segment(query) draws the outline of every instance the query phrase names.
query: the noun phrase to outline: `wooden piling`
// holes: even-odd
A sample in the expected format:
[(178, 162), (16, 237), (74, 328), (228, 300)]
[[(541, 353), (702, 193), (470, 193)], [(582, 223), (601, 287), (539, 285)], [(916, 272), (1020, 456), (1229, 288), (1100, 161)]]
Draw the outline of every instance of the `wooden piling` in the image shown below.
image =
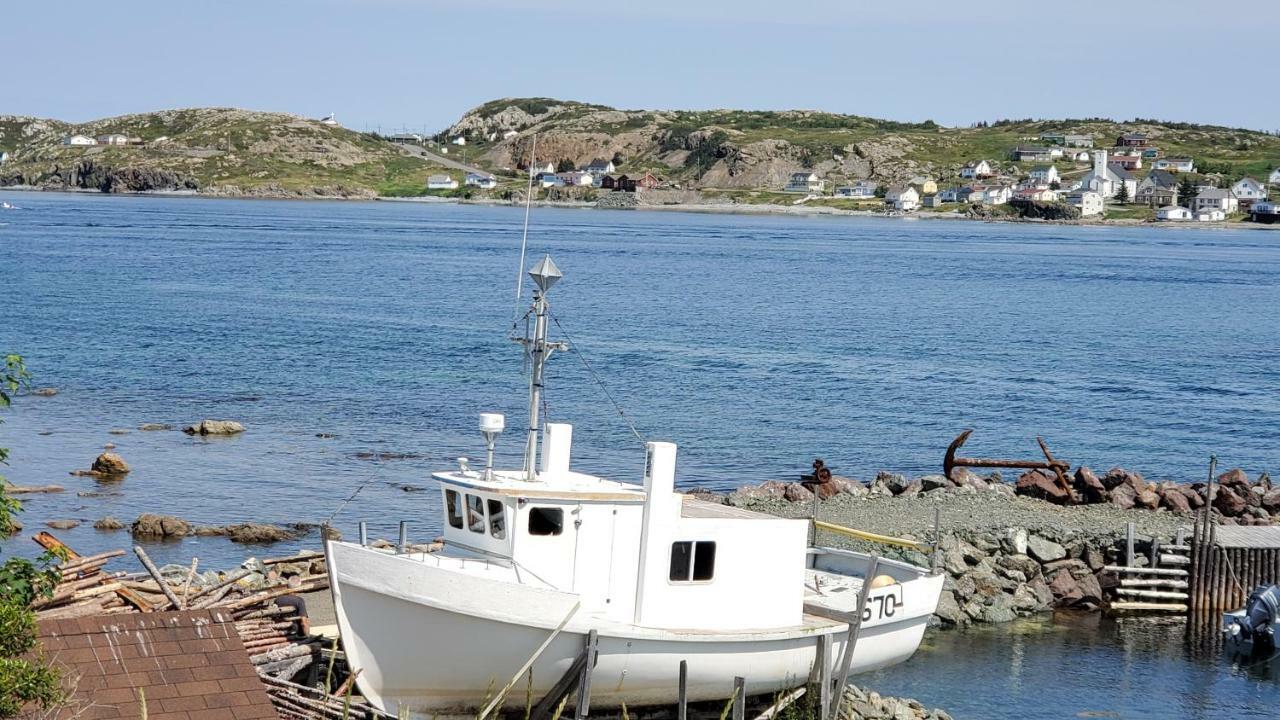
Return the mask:
[(732, 715), (733, 720), (745, 720), (746, 693), (745, 686), (745, 678), (738, 676), (734, 678), (734, 689)]
[(677, 720), (687, 720), (687, 676), (688, 666), (686, 660), (681, 660), (679, 664)]

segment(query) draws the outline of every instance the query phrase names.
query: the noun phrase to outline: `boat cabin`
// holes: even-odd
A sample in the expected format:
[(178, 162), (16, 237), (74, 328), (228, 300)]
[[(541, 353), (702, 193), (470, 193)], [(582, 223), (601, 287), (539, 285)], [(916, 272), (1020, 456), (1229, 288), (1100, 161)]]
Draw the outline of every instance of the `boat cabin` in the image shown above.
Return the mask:
[(803, 614), (807, 521), (780, 518), (702, 501), (674, 491), (676, 445), (663, 442), (647, 442), (640, 486), (571, 471), (572, 428), (569, 424), (545, 423), (540, 466), (532, 481), (523, 471), (460, 470), (434, 474), (441, 486), (446, 553), (473, 557), (514, 573), (519, 582), (579, 595), (583, 610), (614, 621), (658, 628), (754, 629), (795, 626)]

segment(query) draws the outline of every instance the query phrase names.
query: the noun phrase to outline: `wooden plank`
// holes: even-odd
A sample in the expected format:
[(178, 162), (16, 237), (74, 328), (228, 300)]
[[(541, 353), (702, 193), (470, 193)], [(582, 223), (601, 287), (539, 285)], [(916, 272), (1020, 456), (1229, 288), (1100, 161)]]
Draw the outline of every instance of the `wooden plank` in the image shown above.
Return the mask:
[(598, 657), (598, 635), (595, 629), (589, 631), (584, 650), (585, 660), (580, 677), (577, 695), (577, 701), (575, 709), (575, 720), (585, 720), (589, 714), (590, 706), (592, 672)]
[(1185, 577), (1187, 574), (1187, 570), (1179, 568), (1135, 568), (1119, 566), (1105, 566), (1104, 570), (1117, 573), (1126, 574), (1145, 574), (1176, 577)]
[(1188, 593), (1182, 592), (1135, 589), (1131, 588), (1116, 588), (1117, 594), (1135, 597), (1153, 599), (1188, 600)]
[(826, 718), (831, 704), (831, 693), (832, 689), (831, 676), (833, 661), (833, 638), (831, 634), (825, 633), (818, 637), (817, 658), (817, 683), (819, 690), (819, 700), (820, 718)]
[(855, 611), (856, 615), (855, 620), (849, 627), (844, 650), (842, 654), (830, 715), (831, 720), (836, 720), (847, 681), (862, 622), (863, 612), (866, 605), (872, 579), (876, 576), (879, 562), (878, 556), (872, 555), (861, 586)]
[(1167, 553), (1161, 553), (1159, 556), (1159, 561), (1161, 565), (1172, 565), (1185, 566), (1190, 564), (1190, 559), (1186, 556)]
[(1137, 588), (1146, 587), (1160, 587), (1185, 590), (1189, 588), (1189, 582), (1182, 580), (1177, 580), (1156, 578), (1154, 579), (1123, 579), (1119, 582), (1121, 587), (1133, 587)]
[(733, 720), (745, 720), (746, 693), (745, 686), (745, 678), (738, 676), (734, 678), (734, 689), (732, 714)]
[(1173, 612), (1186, 612), (1187, 608), (1186, 604), (1166, 603), (1155, 603), (1135, 601), (1112, 602), (1110, 608), (1114, 610), (1160, 611)]
[[(495, 709), (519, 679), (525, 674), (551, 643), (563, 630), (580, 608), (582, 601), (577, 601), (570, 609), (561, 622), (526, 661), (498, 695), (487, 705), (477, 717), (477, 720), (485, 720)], [(576, 678), (577, 672), (567, 673), (565, 677), (572, 675)], [(566, 686), (565, 693), (570, 686)], [(559, 701), (558, 696), (554, 702)]]

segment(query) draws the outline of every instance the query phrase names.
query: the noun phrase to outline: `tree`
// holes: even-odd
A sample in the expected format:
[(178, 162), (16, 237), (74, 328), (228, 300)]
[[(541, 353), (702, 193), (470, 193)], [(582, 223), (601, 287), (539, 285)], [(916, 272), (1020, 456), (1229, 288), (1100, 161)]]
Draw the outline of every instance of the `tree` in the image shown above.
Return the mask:
[(1130, 200), (1127, 183), (1121, 181), (1118, 188), (1115, 196), (1115, 200), (1120, 203), (1125, 203)]
[(1056, 180), (1049, 182), (1049, 188), (1052, 190), (1057, 191), (1061, 189), (1061, 183)]
[[(55, 565), (62, 558), (46, 552), (36, 563), (20, 558), (11, 558), (0, 567), (0, 718), (13, 718), (26, 706), (33, 703), (43, 708), (54, 707), (63, 700), (58, 671), (38, 659), (29, 660), (22, 657), (37, 647), (36, 618), (30, 607), (32, 601), (42, 595), (50, 595), (59, 577)], [(3, 368), (0, 372), (0, 408), (9, 408), (14, 395), (26, 382), (29, 376), (20, 355), (5, 355)], [(14, 514), (21, 511), (21, 504), (6, 494), (4, 478), (0, 476), (0, 534), (9, 535), (14, 529)], [(7, 459), (8, 451), (0, 447), (0, 464)]]
[(570, 159), (565, 158), (559, 161), (556, 167), (556, 171), (561, 173), (575, 171), (575, 163)]
[(1184, 176), (1177, 187), (1177, 201), (1180, 206), (1190, 207), (1196, 194), (1196, 188), (1190, 177)]
[(886, 185), (880, 184), (882, 185), (878, 185), (874, 191), (874, 197), (883, 199), (887, 195), (888, 189)]

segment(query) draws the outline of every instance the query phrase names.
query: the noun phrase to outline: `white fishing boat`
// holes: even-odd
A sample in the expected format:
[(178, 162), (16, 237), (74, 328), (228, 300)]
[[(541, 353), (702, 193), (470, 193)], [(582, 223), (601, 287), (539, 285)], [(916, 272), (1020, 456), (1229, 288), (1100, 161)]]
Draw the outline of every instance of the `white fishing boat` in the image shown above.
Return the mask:
[(389, 552), (350, 542), (327, 542), (328, 565), (342, 643), (360, 691), (375, 707), (398, 717), (523, 707), (528, 694), (541, 699), (574, 667), (592, 637), (596, 653), (589, 683), (591, 707), (674, 703), (682, 660), (686, 663), (689, 701), (725, 699), (733, 695), (735, 677), (745, 677), (749, 693), (770, 693), (802, 685), (812, 676), (838, 678), (903, 662), (915, 652), (942, 590), (943, 574), (846, 550), (810, 546), (808, 520), (779, 518), (700, 500), (675, 491), (677, 446), (668, 442), (648, 442), (636, 458), (635, 484), (571, 469), (572, 426), (538, 421), (544, 368), (549, 355), (567, 346), (547, 340), (548, 290), (562, 275), (548, 256), (534, 266), (533, 336), (522, 338), (530, 360), (529, 422), (522, 469), (494, 469), (494, 444), (505, 423), (500, 414), (480, 416), (489, 458), (482, 470), (461, 461), (457, 469), (435, 473), (445, 519), (444, 548), (436, 552)]

